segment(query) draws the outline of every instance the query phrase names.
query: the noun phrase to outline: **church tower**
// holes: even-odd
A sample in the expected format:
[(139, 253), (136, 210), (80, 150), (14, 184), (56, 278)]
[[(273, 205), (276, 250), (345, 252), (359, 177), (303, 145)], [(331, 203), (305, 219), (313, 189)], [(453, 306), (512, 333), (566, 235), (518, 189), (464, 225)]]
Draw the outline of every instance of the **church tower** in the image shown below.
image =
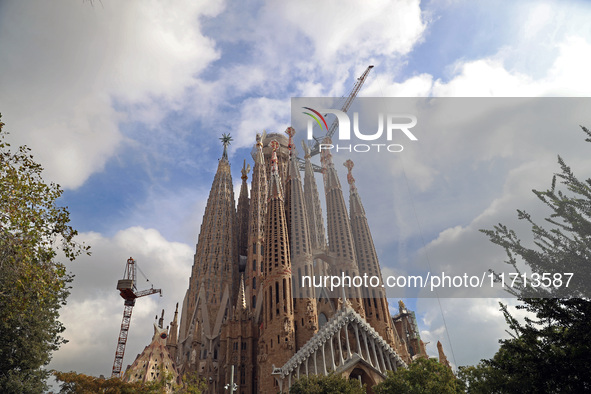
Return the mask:
[[(238, 200), (237, 213), (237, 225), (238, 247), (238, 255), (243, 256), (246, 260), (248, 243), (249, 211), (249, 207), (250, 203), (249, 200), (247, 180), (248, 180), (248, 174), (251, 166), (246, 164), (246, 160), (245, 159), (241, 173), (241, 179), (242, 181)], [(245, 268), (241, 261), (240, 271), (242, 272)]]
[(250, 167), (245, 161), (242, 167), (240, 192), (236, 209), (227, 148), (231, 140), (228, 134), (221, 138), (224, 146), (205, 209), (187, 292), (183, 302), (177, 340), (177, 316), (176, 312), (166, 344), (181, 374), (195, 372), (206, 381), (208, 393), (222, 393), (232, 380), (243, 394), (285, 392), (300, 375), (337, 373), (373, 385), (384, 379), (387, 371), (403, 367), (413, 358), (425, 354), (413, 313), (401, 307), (399, 315), (391, 319), (384, 288), (360, 289), (354, 286), (329, 292), (327, 285), (303, 285), (302, 276), (346, 275), (352, 278), (364, 274), (381, 277), (378, 259), (365, 213), (352, 173), (353, 162), (346, 162), (350, 190), (349, 213), (330, 150), (321, 151), (321, 158), (326, 204), (326, 232), (309, 147), (304, 143), (304, 181), (300, 174), (300, 166), (293, 140), (295, 129), (288, 127), (285, 134), (258, 134), (251, 154), (254, 161), (249, 195), (247, 180)]
[(173, 360), (176, 360), (178, 345), (178, 302), (175, 309), (173, 321), (170, 324), (169, 335), (166, 342), (166, 346)]
[(188, 290), (184, 301), (180, 332), (180, 340), (182, 352), (179, 356), (180, 362), (184, 367), (183, 372), (196, 371), (209, 382), (211, 391), (218, 392), (220, 379), (220, 364), (225, 363), (224, 354), (220, 350), (220, 339), (222, 324), (230, 314), (234, 297), (233, 290), (237, 282), (238, 266), (235, 201), (227, 149), (231, 139), (229, 135), (224, 135), (221, 139), (224, 147), (222, 157), (219, 162), (205, 210), (196, 249)]
[(261, 294), (261, 281), (263, 269), (264, 241), (264, 234), (265, 220), (267, 209), (267, 190), (268, 184), (263, 151), (262, 136), (257, 133), (255, 147), (253, 148), (252, 155), (254, 162), (251, 185), (251, 195), (249, 209), (247, 250), (247, 259), (245, 271), (245, 294), (247, 307), (252, 310), (257, 309), (256, 315), (259, 315), (262, 301)]
[[(339, 276), (343, 273), (348, 277), (359, 276), (359, 270), (357, 265), (355, 247), (348, 214), (345, 203), (340, 182), (329, 150), (322, 150), (321, 156), (327, 211), (327, 221), (329, 252), (329, 256), (332, 261), (331, 266), (331, 274)], [(348, 287), (343, 287), (342, 292), (350, 301), (354, 310), (362, 316), (365, 316), (363, 305), (361, 301), (361, 294), (358, 287), (350, 286)], [(326, 137), (323, 144), (331, 144), (330, 138)], [(341, 296), (338, 293), (336, 297)]]
[(289, 136), (289, 156), (288, 173), (285, 188), (288, 198), (286, 198), (286, 210), (289, 223), (290, 254), (292, 267), (292, 279), (294, 286), (294, 305), (296, 333), (296, 347), (301, 347), (318, 331), (317, 310), (315, 288), (311, 286), (302, 286), (302, 275), (309, 276), (314, 275), (312, 248), (310, 237), (308, 217), (305, 205), (305, 198), (300, 175), (296, 149), (293, 143), (294, 129), (290, 127), (285, 131)]
[(363, 301), (368, 323), (395, 349), (399, 352), (404, 359), (410, 361), (408, 354), (393, 326), (388, 308), (388, 304), (385, 290), (382, 286), (383, 280), (375, 247), (365, 212), (352, 172), (354, 165), (353, 160), (348, 160), (343, 164), (348, 170), (347, 178), (350, 188), (350, 196), (349, 201), (351, 226), (356, 252), (356, 256), (360, 274), (366, 274), (370, 277), (376, 277), (380, 279), (376, 287), (368, 286), (362, 288)]
[[(311, 162), (310, 148), (302, 141), (304, 152), (305, 163), (304, 168), (304, 187), (305, 207), (307, 214), (311, 246), (313, 251), (324, 251), (326, 248), (326, 238), (322, 210), (317, 186), (314, 174), (313, 166)], [(325, 275), (328, 273), (323, 269), (318, 269), (316, 275)], [(324, 267), (324, 262), (318, 258), (317, 263), (317, 267)]]
[(259, 387), (261, 391), (266, 393), (277, 392), (279, 388), (278, 382), (272, 375), (274, 368), (281, 366), (295, 353), (294, 316), (291, 277), (291, 266), (288, 231), (285, 213), (284, 199), (278, 164), (277, 151), (279, 143), (273, 139), (270, 144), (272, 149), (271, 168), (268, 191), (267, 217), (265, 231), (265, 253), (263, 263), (264, 278), (262, 284), (264, 305), (262, 311), (261, 334), (259, 341)]
[(255, 357), (254, 354), (256, 350), (255, 333), (255, 327), (252, 323), (251, 317), (252, 313), (247, 307), (245, 293), (244, 280), (242, 275), (237, 296), (237, 301), (232, 314), (224, 324), (222, 330), (221, 349), (224, 351), (226, 363), (220, 366), (224, 373), (224, 379), (220, 383), (220, 387), (224, 387), (231, 382), (232, 365), (234, 373), (233, 382), (237, 385), (237, 393), (250, 394), (256, 393), (256, 382), (254, 378), (256, 369)]

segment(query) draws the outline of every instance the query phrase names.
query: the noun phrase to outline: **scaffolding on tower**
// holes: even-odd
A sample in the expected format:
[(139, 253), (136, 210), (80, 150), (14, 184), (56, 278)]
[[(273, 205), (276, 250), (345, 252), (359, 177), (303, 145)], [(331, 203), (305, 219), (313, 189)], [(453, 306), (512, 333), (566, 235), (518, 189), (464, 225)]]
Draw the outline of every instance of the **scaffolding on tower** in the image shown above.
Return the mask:
[(121, 296), (124, 300), (124, 308), (122, 321), (116, 349), (115, 358), (112, 371), (112, 377), (120, 377), (127, 339), (131, 320), (132, 312), (136, 299), (142, 297), (153, 294), (158, 293), (162, 296), (161, 289), (157, 289), (151, 288), (146, 290), (138, 291), (136, 285), (136, 271), (138, 268), (134, 259), (130, 257), (127, 261), (123, 279), (118, 280), (117, 287)]

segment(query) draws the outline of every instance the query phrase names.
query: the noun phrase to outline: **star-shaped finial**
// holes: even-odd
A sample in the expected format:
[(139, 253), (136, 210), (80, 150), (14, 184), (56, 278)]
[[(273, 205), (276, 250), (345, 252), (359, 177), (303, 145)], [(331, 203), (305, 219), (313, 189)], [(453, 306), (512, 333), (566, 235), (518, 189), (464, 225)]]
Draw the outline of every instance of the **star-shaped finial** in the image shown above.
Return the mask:
[(223, 158), (227, 159), (228, 158), (227, 153), (227, 146), (231, 144), (232, 139), (229, 133), (224, 133), (221, 138), (218, 138), (221, 140), (224, 147), (223, 154)]
[(218, 138), (222, 141), (222, 145), (223, 143), (224, 147), (226, 147), (231, 144), (232, 139), (229, 133), (227, 134), (223, 133), (221, 138)]

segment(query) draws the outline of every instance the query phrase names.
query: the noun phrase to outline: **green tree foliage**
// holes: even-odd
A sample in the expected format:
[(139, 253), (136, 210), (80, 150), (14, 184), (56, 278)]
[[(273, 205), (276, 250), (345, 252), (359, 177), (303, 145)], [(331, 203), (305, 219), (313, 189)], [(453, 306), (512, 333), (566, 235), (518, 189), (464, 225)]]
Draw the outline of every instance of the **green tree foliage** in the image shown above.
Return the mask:
[[(553, 176), (550, 189), (543, 191), (532, 190), (535, 194), (552, 212), (546, 220), (548, 228), (536, 223), (527, 212), (518, 210), (518, 219), (527, 221), (531, 226), (534, 244), (533, 248), (524, 245), (514, 231), (501, 224), (495, 226), (493, 230), (482, 230), (492, 242), (504, 248), (508, 256), (507, 263), (512, 267), (512, 272), (519, 272), (523, 262), (536, 274), (550, 273), (551, 285), (532, 287), (532, 281), (516, 280), (512, 293), (523, 298), (550, 297), (589, 297), (591, 278), (591, 178), (584, 181), (579, 180), (559, 155), (558, 161), (562, 171)], [(559, 283), (553, 275), (557, 273), (574, 273), (567, 287), (565, 278)], [(591, 133), (586, 127), (581, 128), (590, 137)], [(591, 138), (587, 137), (586, 142), (591, 142)]]
[(166, 371), (162, 371), (165, 377), (163, 380), (144, 383), (140, 382), (126, 382), (119, 378), (110, 378), (96, 377), (74, 372), (61, 372), (55, 371), (54, 374), (58, 382), (62, 382), (60, 386), (60, 394), (86, 394), (103, 393), (107, 394), (111, 393), (115, 394), (159, 394), (169, 392), (180, 394), (188, 393), (193, 394), (200, 394), (206, 391), (207, 386), (204, 380), (198, 378), (196, 374), (187, 374), (183, 377), (180, 385), (176, 385), (172, 380), (172, 374), (167, 374)]
[(360, 384), (358, 380), (349, 380), (338, 375), (331, 374), (327, 376), (313, 375), (301, 377), (290, 388), (288, 393), (293, 394), (363, 394), (367, 391)]
[(430, 393), (447, 394), (464, 393), (464, 384), (455, 377), (451, 369), (439, 363), (436, 359), (430, 358), (420, 358), (411, 363), (408, 368), (400, 368), (396, 372), (388, 371), (387, 379), (373, 388), (375, 394), (387, 394), (391, 393), (402, 394), (423, 394)]
[(88, 253), (88, 247), (75, 242), (76, 231), (69, 225), (69, 214), (66, 208), (57, 206), (56, 201), (62, 192), (58, 185), (45, 183), (41, 177), (42, 167), (34, 161), (28, 147), (21, 147), (15, 152), (10, 152), (10, 145), (4, 141), (7, 133), (3, 130), (4, 123), (0, 123), (0, 393), (39, 393), (47, 388), (45, 382), (50, 373), (42, 368), (49, 363), (52, 354), (65, 340), (61, 337), (64, 327), (58, 320), (60, 307), (65, 304), (72, 278), (62, 263), (56, 261), (57, 250), (61, 250), (67, 258), (72, 260), (81, 253)]
[(205, 378), (199, 378), (197, 371), (192, 373), (185, 373), (182, 377), (181, 381), (181, 385), (175, 389), (175, 393), (188, 394), (200, 394), (206, 392), (208, 388)]
[[(530, 313), (523, 324), (509, 314), (505, 305), (500, 304), (513, 338), (500, 341), (501, 348), (491, 360), (483, 360), (475, 367), (460, 367), (460, 376), (467, 384), (471, 393), (574, 393), (591, 392), (591, 302), (588, 297), (591, 279), (591, 179), (579, 181), (563, 160), (559, 157), (561, 172), (554, 175), (550, 190), (533, 192), (553, 212), (547, 219), (546, 228), (534, 222), (530, 215), (523, 211), (518, 211), (518, 218), (531, 223), (534, 244), (531, 248), (523, 244), (514, 231), (500, 224), (492, 230), (482, 230), (492, 241), (505, 249), (509, 258), (507, 262), (518, 273), (521, 262), (527, 264), (532, 272), (540, 275), (570, 272), (574, 274), (568, 288), (562, 283), (554, 283), (549, 287), (533, 288), (522, 281), (513, 293), (524, 303), (517, 307)], [(586, 127), (581, 128), (591, 138), (591, 133)]]
[(154, 383), (150, 384), (146, 384), (139, 382), (128, 383), (119, 378), (104, 378), (91, 376), (74, 372), (53, 372), (58, 382), (64, 382), (59, 386), (61, 387), (60, 394), (92, 394), (97, 393), (146, 394), (155, 394), (164, 392), (163, 387)]
[(522, 300), (524, 304), (519, 307), (536, 315), (535, 319), (528, 317), (523, 325), (509, 314), (504, 305), (502, 309), (509, 326), (514, 333), (512, 338), (500, 341), (501, 347), (491, 360), (482, 360), (477, 366), (460, 367), (459, 376), (466, 384), (470, 393), (579, 393), (591, 391), (591, 301), (584, 299), (542, 299), (528, 298)]

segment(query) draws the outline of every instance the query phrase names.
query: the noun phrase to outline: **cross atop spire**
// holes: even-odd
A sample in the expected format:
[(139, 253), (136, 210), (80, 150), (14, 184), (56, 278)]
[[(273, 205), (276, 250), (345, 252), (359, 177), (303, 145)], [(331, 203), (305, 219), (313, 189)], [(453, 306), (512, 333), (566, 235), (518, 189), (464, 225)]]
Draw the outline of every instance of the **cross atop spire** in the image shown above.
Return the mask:
[(221, 140), (224, 147), (223, 154), (222, 158), (228, 159), (227, 150), (227, 146), (231, 144), (232, 139), (229, 133), (228, 134), (224, 133), (221, 138), (218, 138)]

